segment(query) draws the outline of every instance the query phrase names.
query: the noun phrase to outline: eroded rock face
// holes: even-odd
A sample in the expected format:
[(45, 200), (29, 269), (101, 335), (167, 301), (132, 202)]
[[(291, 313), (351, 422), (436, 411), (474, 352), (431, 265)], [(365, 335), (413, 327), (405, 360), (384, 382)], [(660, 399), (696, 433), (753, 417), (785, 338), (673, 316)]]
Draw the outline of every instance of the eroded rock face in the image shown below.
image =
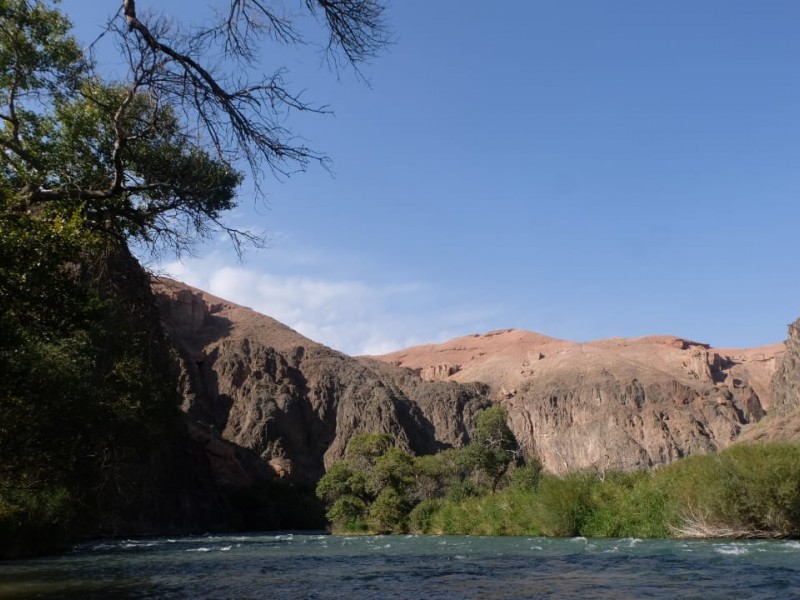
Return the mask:
[(760, 422), (745, 429), (740, 439), (744, 443), (751, 442), (800, 441), (800, 319), (789, 325), (788, 338), (785, 344), (785, 351), (772, 380), (772, 404), (769, 415)]
[(711, 452), (726, 447), (736, 438), (745, 423), (764, 415), (757, 397), (750, 389), (733, 391), (712, 385), (692, 385), (675, 379), (646, 377), (642, 380), (605, 374), (575, 374), (573, 378), (550, 377), (530, 381), (512, 398), (506, 401), (512, 428), (524, 447), (542, 460), (548, 470), (561, 473), (576, 469), (628, 469), (666, 463), (690, 454)]
[[(184, 410), (194, 427), (195, 438), (208, 450), (218, 484), (245, 485), (265, 475), (257, 470), (268, 469), (276, 476), (313, 484), (324, 472), (326, 465), (343, 458), (349, 438), (361, 431), (391, 433), (401, 446), (418, 453), (431, 453), (445, 447), (464, 445), (477, 412), (491, 403), (486, 385), (422, 380), (415, 373), (376, 360), (352, 358), (307, 339), (273, 319), (168, 280), (154, 283), (165, 325), (182, 356), (184, 367)], [(250, 453), (259, 458), (258, 464), (246, 463)], [(246, 450), (236, 456), (233, 446)]]
[(176, 282), (154, 282), (165, 324), (184, 361), (184, 409), (194, 428), (194, 438), (204, 444), (218, 481), (237, 486), (267, 476), (314, 483), (332, 461), (342, 459), (350, 436), (362, 431), (389, 432), (406, 448), (421, 454), (466, 443), (477, 412), (494, 401), (506, 405), (514, 433), (528, 452), (541, 458), (549, 471), (560, 472), (576, 469), (632, 468), (669, 462), (686, 455), (720, 450), (733, 442), (747, 424), (759, 421), (770, 406), (773, 374), (782, 359), (786, 365), (776, 377), (776, 404), (783, 407), (793, 390), (800, 389), (790, 358), (783, 359), (783, 345), (743, 350), (726, 350), (670, 336), (602, 340), (580, 344), (518, 330), (502, 330), (405, 350), (385, 356), (352, 358), (316, 343), (270, 318)]
[(512, 429), (527, 452), (539, 456), (548, 470), (559, 473), (575, 469), (633, 468), (665, 463), (689, 454), (714, 451), (732, 444), (746, 424), (760, 420), (770, 402), (770, 381), (781, 350), (780, 345), (751, 350), (721, 350), (680, 338), (659, 335), (635, 339), (615, 339), (579, 344), (518, 330), (506, 330), (483, 335), (473, 335), (440, 344), (412, 348), (377, 358), (423, 372), (435, 361), (461, 364), (461, 368), (447, 379), (462, 382), (476, 380), (491, 384), (493, 399), (507, 406)]
[(784, 413), (800, 407), (800, 318), (789, 326), (788, 338), (786, 342), (786, 351), (773, 379), (773, 400), (776, 413)]
[(425, 368), (420, 371), (420, 376), (423, 380), (430, 381), (442, 381), (446, 380), (451, 376), (459, 371), (460, 367), (459, 365), (445, 364), (440, 364), (434, 365)]

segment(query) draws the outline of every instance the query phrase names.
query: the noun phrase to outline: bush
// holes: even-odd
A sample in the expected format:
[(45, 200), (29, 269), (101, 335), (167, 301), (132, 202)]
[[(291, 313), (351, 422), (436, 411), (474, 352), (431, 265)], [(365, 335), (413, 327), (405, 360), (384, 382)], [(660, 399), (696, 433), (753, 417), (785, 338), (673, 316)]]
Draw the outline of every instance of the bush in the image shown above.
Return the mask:
[(587, 516), (581, 529), (581, 535), (601, 537), (665, 537), (669, 535), (669, 529), (666, 523), (667, 497), (662, 491), (654, 487), (651, 472), (646, 469), (629, 473), (615, 472), (607, 473), (603, 482), (599, 482), (592, 487), (591, 511)]
[(349, 495), (345, 495), (338, 498), (329, 508), (326, 515), (332, 522), (341, 526), (358, 521), (362, 521), (367, 512), (367, 504), (361, 499), (357, 497)]
[(2, 486), (0, 493), (0, 559), (18, 558), (62, 551), (66, 548), (70, 540), (70, 527), (74, 514), (73, 501), (68, 491), (63, 486), (37, 489), (20, 489), (12, 490)]
[[(505, 409), (495, 405), (479, 414), (472, 442), (465, 448), (445, 450), (436, 455), (416, 457), (394, 446), (394, 440), (386, 433), (361, 433), (352, 437), (348, 444), (345, 460), (332, 465), (318, 483), (316, 495), (328, 505), (327, 515), (335, 529), (358, 520), (374, 531), (400, 532), (407, 530), (411, 513), (417, 504), (446, 497), (452, 505), (492, 490), (508, 479), (507, 473), (519, 454), (516, 440), (508, 427)], [(415, 515), (417, 526), (432, 527), (433, 504), (427, 504)], [(529, 485), (534, 485), (541, 467), (534, 466), (518, 475), (520, 481), (527, 475)]]
[(524, 465), (513, 470), (510, 479), (510, 488), (528, 491), (536, 491), (541, 480), (543, 467), (540, 461), (534, 459)]
[(671, 521), (676, 534), (693, 537), (718, 536), (752, 536), (771, 537), (800, 535), (800, 444), (768, 444), (764, 445), (737, 445), (718, 454), (691, 457), (659, 471), (656, 478), (660, 487), (672, 500)]
[(409, 530), (416, 533), (434, 533), (433, 524), (434, 518), (441, 505), (442, 501), (434, 498), (429, 500), (425, 500), (416, 505), (410, 513), (408, 519)]
[[(524, 535), (626, 537), (742, 537), (800, 536), (800, 444), (738, 445), (719, 453), (690, 457), (655, 469), (630, 472), (608, 471), (601, 481), (594, 473), (578, 472), (559, 477), (543, 474), (540, 462), (514, 467), (503, 458), (514, 448), (504, 432), (503, 412), (494, 410), (481, 420), (482, 434), (476, 437), (483, 447), (447, 450), (435, 456), (412, 457), (398, 448), (389, 447), (384, 435), (366, 435), (356, 440), (354, 455), (363, 467), (346, 462), (334, 464), (320, 482), (316, 494), (328, 503), (328, 517), (339, 527), (363, 527), (374, 531), (399, 532), (411, 528), (414, 532), (481, 535)], [(509, 480), (508, 487), (490, 492), (494, 483)], [(503, 440), (499, 447), (488, 443), (495, 439)], [(490, 456), (485, 464), (475, 458)]]
[(486, 493), (486, 489), (471, 480), (467, 480), (455, 483), (447, 490), (446, 499), (453, 502), (461, 502), (466, 500)]
[(374, 523), (376, 531), (383, 533), (401, 533), (407, 530), (408, 516), (411, 509), (411, 504), (398, 490), (392, 487), (385, 487), (370, 506), (369, 511), (370, 522)]
[(574, 473), (561, 478), (552, 476), (542, 478), (535, 496), (539, 515), (539, 525), (545, 535), (561, 537), (579, 535), (583, 526), (591, 511), (592, 487), (598, 481), (592, 474)]

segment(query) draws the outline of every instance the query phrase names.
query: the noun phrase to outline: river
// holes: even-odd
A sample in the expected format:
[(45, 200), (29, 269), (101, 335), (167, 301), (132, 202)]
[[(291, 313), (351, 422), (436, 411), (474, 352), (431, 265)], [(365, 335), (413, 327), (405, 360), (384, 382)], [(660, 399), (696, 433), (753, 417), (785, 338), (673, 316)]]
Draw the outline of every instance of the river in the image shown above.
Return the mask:
[(563, 598), (775, 599), (800, 598), (800, 541), (696, 541), (613, 539), (496, 538), (445, 536), (340, 536), (297, 534), (247, 534), (83, 542), (61, 556), (0, 563), (0, 599), (140, 599), (144, 598), (219, 599), (420, 599), (429, 600)]

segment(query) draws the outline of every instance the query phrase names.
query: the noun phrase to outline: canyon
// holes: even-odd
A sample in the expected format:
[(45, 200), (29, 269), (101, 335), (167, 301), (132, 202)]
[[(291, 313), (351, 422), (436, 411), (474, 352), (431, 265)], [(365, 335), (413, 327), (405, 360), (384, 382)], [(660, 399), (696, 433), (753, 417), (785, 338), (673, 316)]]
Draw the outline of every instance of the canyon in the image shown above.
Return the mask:
[(789, 342), (749, 349), (721, 349), (670, 335), (576, 343), (513, 329), (466, 336), (442, 343), (419, 346), (381, 356), (351, 357), (308, 339), (274, 319), (173, 280), (158, 278), (152, 284), (164, 327), (180, 358), (183, 406), (192, 438), (204, 448), (218, 486), (246, 486), (263, 479), (282, 479), (312, 485), (332, 462), (342, 459), (349, 439), (361, 431), (389, 432), (402, 448), (421, 454), (466, 444), (478, 412), (496, 402), (506, 407), (510, 425), (525, 454), (538, 457), (548, 471), (627, 469), (663, 464), (691, 454), (714, 452), (742, 440), (794, 439), (800, 432), (800, 324), (791, 326)]

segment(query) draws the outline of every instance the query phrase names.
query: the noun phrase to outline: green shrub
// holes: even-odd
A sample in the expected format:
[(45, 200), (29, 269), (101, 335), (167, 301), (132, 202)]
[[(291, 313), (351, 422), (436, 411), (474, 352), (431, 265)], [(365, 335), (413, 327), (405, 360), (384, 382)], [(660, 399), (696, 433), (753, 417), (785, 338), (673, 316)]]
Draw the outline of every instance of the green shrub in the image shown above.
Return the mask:
[(617, 472), (609, 472), (603, 481), (592, 486), (591, 510), (581, 528), (581, 534), (586, 536), (607, 537), (664, 537), (670, 534), (665, 519), (667, 504), (667, 499), (664, 493), (653, 486), (651, 472), (646, 469), (627, 473)]
[[(354, 446), (363, 468), (346, 462), (333, 465), (317, 487), (317, 494), (329, 504), (328, 517), (340, 527), (363, 527), (372, 531), (401, 532), (409, 528), (415, 532), (480, 535), (524, 535), (622, 537), (663, 537), (800, 536), (800, 444), (738, 445), (719, 453), (693, 456), (659, 468), (629, 472), (608, 471), (601, 480), (595, 473), (575, 472), (560, 477), (544, 474), (538, 460), (520, 467), (503, 461), (500, 453), (485, 453), (486, 447), (447, 450), (435, 456), (413, 457), (396, 448), (388, 447), (385, 435), (360, 437)], [(494, 411), (481, 421), (485, 432), (494, 428), (500, 437), (503, 432), (503, 412)], [(492, 485), (507, 480), (508, 486), (492, 493)], [(510, 438), (504, 441), (503, 452), (514, 452)], [(483, 434), (482, 443), (494, 438)], [(489, 456), (485, 464), (476, 458)]]
[(510, 487), (516, 489), (528, 491), (536, 491), (542, 476), (543, 467), (540, 461), (533, 459), (526, 464), (513, 470), (510, 477)]
[(434, 533), (433, 529), (434, 517), (440, 508), (442, 501), (437, 499), (429, 499), (421, 502), (416, 505), (410, 513), (408, 517), (409, 530), (416, 533)]
[(584, 524), (591, 511), (592, 493), (592, 486), (598, 481), (593, 475), (581, 473), (572, 473), (562, 478), (551, 476), (542, 477), (535, 497), (538, 510), (539, 525), (545, 535), (561, 537), (579, 535)]
[(466, 500), (486, 493), (486, 489), (470, 479), (464, 481), (456, 482), (449, 488), (446, 495), (446, 499), (453, 502), (461, 502)]
[(365, 520), (358, 518), (342, 523), (339, 528), (340, 532), (344, 533), (365, 534), (372, 534), (374, 532), (369, 523)]
[(767, 444), (763, 445), (737, 445), (717, 454), (691, 457), (659, 470), (655, 478), (662, 491), (670, 498), (671, 514), (669, 520), (678, 534), (693, 536), (795, 536), (800, 535), (800, 444)]
[(35, 489), (10, 489), (4, 486), (0, 490), (0, 559), (16, 558), (60, 551), (64, 550), (70, 541), (71, 526), (75, 511), (73, 501), (68, 490), (62, 487), (51, 487)]
[(367, 513), (367, 504), (360, 498), (350, 495), (343, 495), (336, 500), (327, 510), (326, 515), (331, 522), (340, 526), (347, 523), (363, 520)]
[(411, 509), (411, 505), (407, 498), (402, 495), (398, 490), (392, 487), (386, 487), (379, 494), (369, 508), (369, 512), (370, 522), (374, 524), (376, 531), (384, 533), (401, 533), (407, 530), (408, 516)]

